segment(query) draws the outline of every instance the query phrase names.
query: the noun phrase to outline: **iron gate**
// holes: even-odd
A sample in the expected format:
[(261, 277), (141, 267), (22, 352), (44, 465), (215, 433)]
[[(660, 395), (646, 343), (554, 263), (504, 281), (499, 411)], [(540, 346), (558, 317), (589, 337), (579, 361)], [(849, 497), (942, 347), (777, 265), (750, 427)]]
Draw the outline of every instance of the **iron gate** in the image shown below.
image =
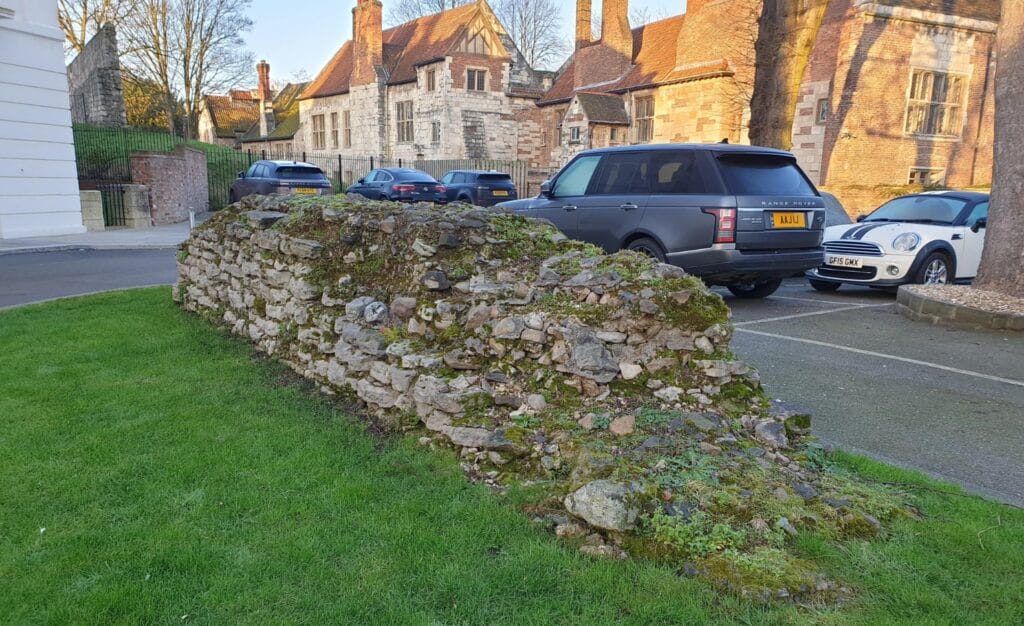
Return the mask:
[(97, 184), (96, 189), (101, 192), (104, 221), (105, 227), (127, 226), (127, 214), (124, 197), (125, 193), (124, 184), (120, 183), (108, 183), (104, 184)]

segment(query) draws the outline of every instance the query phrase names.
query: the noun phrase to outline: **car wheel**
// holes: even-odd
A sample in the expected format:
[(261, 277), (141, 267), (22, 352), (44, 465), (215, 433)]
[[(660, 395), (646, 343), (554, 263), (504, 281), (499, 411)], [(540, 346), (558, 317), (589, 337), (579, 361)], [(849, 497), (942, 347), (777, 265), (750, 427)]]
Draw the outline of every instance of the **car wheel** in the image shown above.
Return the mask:
[(457, 197), (456, 201), (459, 202), (467, 203), (468, 204), (472, 204), (472, 201), (470, 197), (464, 195), (460, 195), (462, 196)]
[(810, 284), (815, 290), (822, 292), (835, 292), (841, 287), (841, 283), (829, 281), (824, 281), (812, 279), (808, 279)]
[(926, 257), (915, 277), (913, 282), (920, 284), (946, 284), (952, 282), (953, 270), (950, 258), (946, 253), (940, 252), (933, 252)]
[(735, 283), (726, 286), (736, 297), (746, 299), (759, 299), (769, 296), (779, 289), (782, 283), (782, 279), (771, 280), (771, 281), (751, 283)]
[(626, 249), (638, 252), (659, 262), (665, 263), (665, 256), (659, 244), (652, 239), (644, 237), (634, 240), (627, 245)]
[(236, 196), (234, 191), (229, 191), (229, 195), (228, 202), (229, 204), (233, 204), (237, 202), (238, 200)]

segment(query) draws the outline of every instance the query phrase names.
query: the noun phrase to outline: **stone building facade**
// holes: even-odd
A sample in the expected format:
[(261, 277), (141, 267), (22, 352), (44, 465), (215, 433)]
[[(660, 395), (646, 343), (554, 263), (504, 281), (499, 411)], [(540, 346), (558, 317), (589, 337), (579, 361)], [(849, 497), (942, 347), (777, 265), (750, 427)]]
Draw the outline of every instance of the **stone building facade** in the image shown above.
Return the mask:
[(516, 112), (531, 109), (549, 83), (550, 75), (532, 70), (486, 2), (481, 0), (383, 30), (382, 21), (383, 4), (378, 0), (358, 0), (353, 12), (353, 39), (346, 42), (300, 97), (300, 131), (295, 144), (303, 150), (352, 157), (376, 156), (391, 160), (490, 158), (513, 159), (518, 155)]
[(115, 26), (108, 24), (102, 27), (84, 47), (67, 68), (70, 105), (73, 123), (83, 123), (109, 127), (124, 127), (127, 123), (123, 87)]
[(944, 185), (957, 188), (983, 186), (991, 184), (994, 124), (994, 38), (1000, 10), (999, 0), (952, 1), (918, 0), (833, 0), (828, 10), (804, 80), (794, 128), (794, 152), (812, 180), (835, 193), (857, 212), (868, 210), (893, 191), (886, 188), (910, 185)]
[(63, 45), (64, 37), (58, 25), (56, 0), (0, 0), (0, 239), (85, 233), (80, 201)]
[(519, 156), (541, 172), (554, 170), (578, 152), (591, 148), (638, 143), (744, 141), (749, 113), (747, 104), (753, 77), (753, 34), (760, 5), (757, 0), (689, 0), (687, 13), (631, 29), (628, 23), (628, 0), (603, 0), (601, 37), (594, 42), (591, 35), (592, 0), (577, 0), (576, 51), (561, 69), (552, 88), (538, 102), (536, 110), (521, 112)]
[[(907, 185), (985, 186), (991, 182), (994, 109), (994, 34), (999, 15), (1000, 0), (832, 0), (803, 81), (794, 127), (793, 152), (815, 183), (837, 193), (853, 213), (865, 212)], [(577, 49), (534, 109), (519, 112), (519, 158), (529, 161), (540, 180), (584, 149), (636, 143), (748, 141), (749, 103), (753, 82), (755, 41), (761, 0), (688, 0), (687, 13), (628, 30), (628, 0), (604, 0), (601, 38), (591, 41), (591, 0), (577, 0)]]

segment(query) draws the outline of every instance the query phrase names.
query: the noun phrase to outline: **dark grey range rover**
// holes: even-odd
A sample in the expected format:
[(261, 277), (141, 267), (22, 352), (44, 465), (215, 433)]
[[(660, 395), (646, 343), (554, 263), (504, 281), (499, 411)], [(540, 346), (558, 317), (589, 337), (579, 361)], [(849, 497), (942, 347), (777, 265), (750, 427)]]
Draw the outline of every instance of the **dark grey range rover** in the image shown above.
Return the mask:
[(597, 149), (580, 153), (544, 186), (539, 197), (499, 204), (525, 215), (550, 220), (569, 237), (597, 244), (609, 252), (630, 248), (680, 267), (710, 284), (724, 285), (740, 298), (762, 298), (776, 291), (784, 277), (796, 275), (823, 263), (822, 239), (825, 222), (825, 203), (790, 153), (773, 149), (723, 144), (670, 144)]

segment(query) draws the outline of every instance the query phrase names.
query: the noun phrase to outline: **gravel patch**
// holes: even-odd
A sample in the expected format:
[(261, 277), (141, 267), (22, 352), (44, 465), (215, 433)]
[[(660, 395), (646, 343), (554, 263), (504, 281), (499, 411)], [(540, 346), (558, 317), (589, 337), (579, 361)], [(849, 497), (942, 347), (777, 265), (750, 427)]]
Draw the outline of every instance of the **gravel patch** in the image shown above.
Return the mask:
[(997, 292), (961, 285), (909, 285), (903, 287), (914, 294), (945, 303), (969, 307), (992, 313), (1015, 315), (1024, 315), (1024, 299), (1011, 296)]

